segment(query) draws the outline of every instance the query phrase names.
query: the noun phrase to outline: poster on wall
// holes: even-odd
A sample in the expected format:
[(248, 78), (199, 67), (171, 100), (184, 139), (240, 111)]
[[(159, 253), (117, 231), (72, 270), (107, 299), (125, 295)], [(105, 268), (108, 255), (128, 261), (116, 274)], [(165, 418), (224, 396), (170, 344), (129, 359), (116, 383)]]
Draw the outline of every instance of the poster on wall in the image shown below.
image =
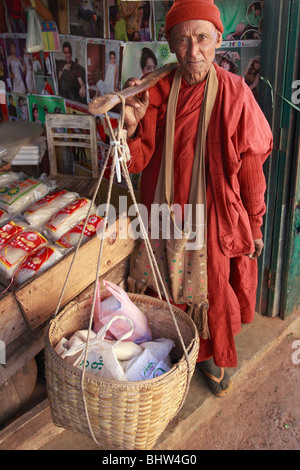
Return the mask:
[(5, 8), (3, 1), (0, 0), (0, 34), (5, 33), (9, 32), (8, 31)]
[(215, 62), (220, 66), (233, 73), (244, 77), (246, 83), (250, 88), (257, 99), (260, 68), (260, 46), (242, 46), (240, 47), (223, 47), (216, 51)]
[(12, 93), (7, 93), (7, 107), (9, 119), (11, 121), (18, 121), (16, 120), (29, 121), (28, 106), (27, 99), (27, 95), (23, 95)]
[(5, 39), (2, 37), (0, 39), (0, 80), (2, 80), (5, 84), (6, 88), (10, 87), (9, 74), (8, 72), (7, 57)]
[(47, 113), (65, 113), (65, 104), (63, 98), (55, 96), (48, 96), (32, 95), (28, 95), (29, 120), (32, 122), (36, 122), (43, 125), (45, 124), (45, 117)]
[(7, 60), (8, 75), (7, 84), (10, 91), (23, 94), (28, 94), (36, 92), (32, 55), (26, 52), (26, 38), (15, 35), (14, 37), (6, 37), (5, 41)]
[(104, 0), (68, 0), (69, 12), (69, 31), (70, 35), (98, 38), (104, 38)]
[(173, 3), (173, 0), (158, 0), (153, 2), (154, 15), (155, 35), (155, 40), (158, 41), (164, 41), (166, 40), (165, 35), (165, 19), (166, 15), (171, 7)]
[(57, 52), (52, 53), (55, 61), (55, 69), (58, 91), (58, 95), (66, 99), (86, 104), (87, 100), (86, 66), (86, 41), (81, 38), (74, 36), (66, 36), (60, 36), (61, 52), (57, 53)]
[(153, 2), (147, 1), (132, 1), (108, 0), (108, 11), (107, 11), (109, 38), (126, 42), (130, 41), (139, 42), (151, 41), (153, 37), (151, 25), (153, 12)]
[(116, 91), (121, 89), (122, 54), (122, 46), (120, 42), (107, 40), (95, 42), (88, 40), (87, 43), (87, 70), (88, 92), (89, 100), (102, 95)]
[(59, 33), (55, 22), (51, 21), (44, 21), (42, 22), (41, 23), (41, 27), (44, 45), (44, 49), (43, 50), (48, 52), (51, 51), (60, 51)]
[(124, 55), (122, 73), (122, 87), (126, 80), (131, 77), (135, 77), (140, 78), (147, 73), (153, 72), (156, 68), (160, 68), (168, 63), (177, 62), (176, 55), (170, 52), (168, 43), (164, 42), (159, 43), (155, 42), (152, 43), (127, 43), (124, 50)]
[(26, 7), (31, 6), (30, 1), (25, 0), (25, 3), (21, 0), (3, 0), (4, 2), (6, 21), (9, 32), (26, 34), (27, 30)]
[(224, 29), (223, 37), (224, 41), (246, 40), (257, 39), (261, 39), (263, 20), (264, 1), (236, 0), (215, 0), (215, 4), (219, 8)]

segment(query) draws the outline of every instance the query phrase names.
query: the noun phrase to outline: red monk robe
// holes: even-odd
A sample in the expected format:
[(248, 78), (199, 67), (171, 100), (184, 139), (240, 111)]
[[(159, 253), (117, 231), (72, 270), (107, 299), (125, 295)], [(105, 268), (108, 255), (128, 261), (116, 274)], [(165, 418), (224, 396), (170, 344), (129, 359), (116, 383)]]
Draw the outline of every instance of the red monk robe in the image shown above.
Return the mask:
[[(237, 367), (237, 358), (233, 337), (241, 330), (241, 323), (251, 323), (254, 317), (257, 282), (257, 261), (244, 256), (254, 251), (253, 239), (261, 238), (262, 217), (265, 212), (264, 194), (266, 187), (262, 165), (272, 149), (272, 135), (268, 124), (251, 91), (242, 78), (228, 72), (214, 64), (219, 84), (218, 91), (207, 134), (206, 161), (208, 226), (207, 231), (207, 253), (208, 297), (209, 303), (208, 318), (211, 340), (201, 340), (198, 361), (203, 361), (213, 356), (216, 365), (220, 367)], [(161, 160), (164, 139), (166, 107), (174, 72), (156, 84), (150, 91), (150, 103), (145, 116), (138, 126), (136, 138), (127, 140), (133, 160), (129, 163), (129, 171), (133, 173), (143, 172), (141, 179), (141, 203), (146, 205), (149, 211), (153, 199)], [(174, 202), (182, 206), (188, 202), (194, 151), (205, 82), (190, 86), (182, 79), (176, 114), (174, 154)]]

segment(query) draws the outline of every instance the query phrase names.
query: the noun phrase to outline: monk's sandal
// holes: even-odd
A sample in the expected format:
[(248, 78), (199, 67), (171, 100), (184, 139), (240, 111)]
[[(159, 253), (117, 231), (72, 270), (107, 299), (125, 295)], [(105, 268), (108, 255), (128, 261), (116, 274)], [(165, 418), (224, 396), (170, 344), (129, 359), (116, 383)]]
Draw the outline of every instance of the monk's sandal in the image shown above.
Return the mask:
[(208, 360), (197, 363), (198, 367), (204, 375), (207, 384), (213, 394), (219, 397), (223, 397), (228, 395), (232, 387), (232, 384), (229, 376), (223, 367), (219, 367), (215, 366), (213, 359)]

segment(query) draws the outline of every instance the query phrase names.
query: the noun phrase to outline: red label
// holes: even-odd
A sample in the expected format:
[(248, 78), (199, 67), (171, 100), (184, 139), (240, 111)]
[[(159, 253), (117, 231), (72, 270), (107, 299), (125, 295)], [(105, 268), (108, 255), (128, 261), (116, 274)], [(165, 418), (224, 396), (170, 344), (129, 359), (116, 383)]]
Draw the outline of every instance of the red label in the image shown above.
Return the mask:
[[(85, 220), (83, 220), (66, 234), (61, 237), (56, 243), (65, 248), (71, 248), (74, 246), (69, 242), (70, 238), (70, 235), (75, 234), (81, 234), (84, 226)], [(103, 218), (96, 215), (93, 215), (89, 217), (84, 233), (84, 236), (91, 238), (96, 232), (97, 227)]]
[[(79, 199), (62, 209), (57, 213), (55, 215), (51, 220), (51, 221), (46, 224), (46, 227), (50, 228), (52, 231), (56, 231), (65, 221), (68, 217), (72, 215), (75, 211), (81, 208), (86, 205), (89, 201), (87, 199), (81, 198), (83, 199)], [(63, 215), (66, 214), (66, 218), (61, 218), (61, 215)], [(60, 221), (57, 224), (56, 220)]]
[(24, 213), (26, 214), (31, 214), (42, 207), (47, 205), (49, 204), (58, 197), (63, 194), (66, 193), (66, 190), (61, 190), (63, 191), (58, 191), (47, 196), (43, 198), (37, 202), (30, 208)]
[(30, 255), (25, 259), (20, 267), (20, 270), (25, 269), (29, 269), (34, 271), (37, 272), (47, 260), (51, 257), (55, 250), (53, 248), (49, 247), (43, 247), (31, 255)]
[(22, 259), (22, 254), (19, 258), (13, 265), (8, 261), (5, 255), (9, 247), (20, 249), (24, 251), (23, 257), (29, 254), (33, 251), (37, 249), (41, 244), (48, 242), (42, 235), (37, 232), (25, 232), (21, 233), (15, 237), (12, 241), (1, 250), (5, 254), (0, 254), (0, 259), (7, 267), (11, 267)]
[(0, 230), (0, 245), (3, 245), (9, 243), (9, 242), (12, 238), (13, 237), (24, 230), (24, 227), (16, 225), (14, 222), (10, 222), (1, 227)]

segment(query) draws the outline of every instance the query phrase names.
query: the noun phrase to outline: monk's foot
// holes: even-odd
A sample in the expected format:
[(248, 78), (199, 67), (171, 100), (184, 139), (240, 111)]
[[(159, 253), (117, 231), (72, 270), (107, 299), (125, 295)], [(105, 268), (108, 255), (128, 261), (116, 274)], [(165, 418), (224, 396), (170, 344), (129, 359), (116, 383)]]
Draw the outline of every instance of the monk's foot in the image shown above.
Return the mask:
[(204, 375), (206, 381), (208, 386), (213, 394), (219, 397), (223, 397), (228, 395), (232, 387), (232, 382), (231, 384), (230, 378), (225, 369), (221, 367), (217, 367), (214, 363), (213, 358), (204, 361), (196, 363), (198, 367)]

